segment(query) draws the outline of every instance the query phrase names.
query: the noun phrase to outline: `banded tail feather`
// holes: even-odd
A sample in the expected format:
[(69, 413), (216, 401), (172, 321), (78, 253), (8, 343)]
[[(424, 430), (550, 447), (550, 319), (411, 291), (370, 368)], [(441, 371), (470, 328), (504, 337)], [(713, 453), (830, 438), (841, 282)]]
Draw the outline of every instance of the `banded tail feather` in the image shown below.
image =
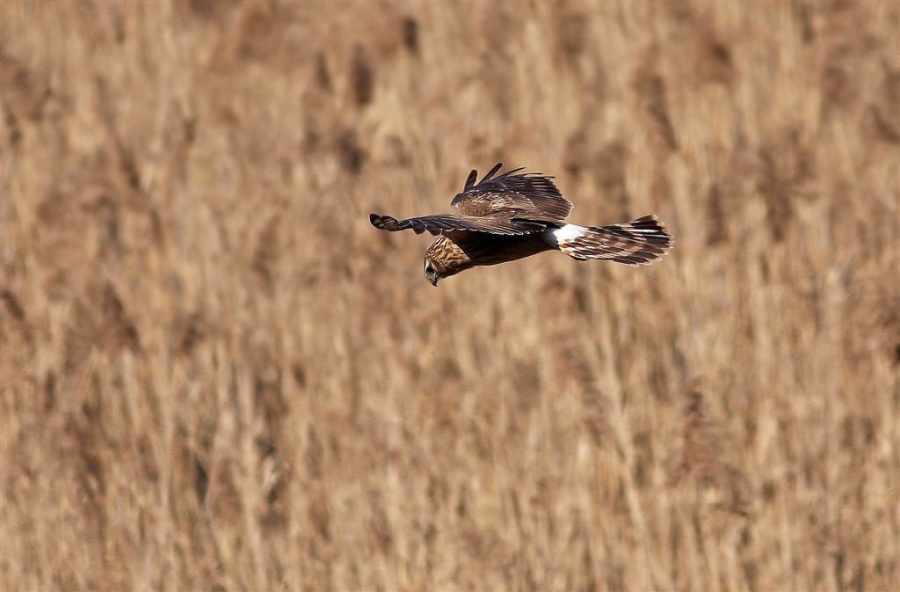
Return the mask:
[(602, 259), (631, 265), (648, 264), (664, 255), (673, 243), (663, 224), (654, 215), (641, 217), (626, 224), (618, 224), (599, 227), (584, 227), (572, 224), (567, 224), (551, 231), (548, 239), (564, 253), (577, 260)]

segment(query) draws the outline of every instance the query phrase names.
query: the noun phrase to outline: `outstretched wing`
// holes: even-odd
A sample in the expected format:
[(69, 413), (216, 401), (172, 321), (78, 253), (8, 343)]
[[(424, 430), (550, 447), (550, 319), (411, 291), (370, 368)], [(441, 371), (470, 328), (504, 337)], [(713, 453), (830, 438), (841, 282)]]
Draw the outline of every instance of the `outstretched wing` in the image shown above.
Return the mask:
[(568, 216), (572, 209), (572, 204), (563, 197), (553, 181), (553, 177), (537, 173), (520, 173), (522, 168), (507, 171), (498, 176), (493, 176), (502, 168), (502, 163), (498, 163), (476, 184), (477, 171), (472, 170), (466, 181), (463, 192), (456, 195), (450, 204), (465, 216), (482, 217), (497, 215), (547, 222), (560, 222)]
[(511, 217), (507, 214), (478, 217), (464, 215), (446, 214), (431, 215), (399, 220), (389, 216), (370, 214), (370, 222), (378, 229), (389, 231), (397, 231), (412, 229), (417, 235), (427, 231), (433, 235), (447, 235), (452, 237), (453, 233), (466, 232), (475, 232), (499, 235), (525, 235), (540, 231), (546, 228), (546, 224), (538, 222)]

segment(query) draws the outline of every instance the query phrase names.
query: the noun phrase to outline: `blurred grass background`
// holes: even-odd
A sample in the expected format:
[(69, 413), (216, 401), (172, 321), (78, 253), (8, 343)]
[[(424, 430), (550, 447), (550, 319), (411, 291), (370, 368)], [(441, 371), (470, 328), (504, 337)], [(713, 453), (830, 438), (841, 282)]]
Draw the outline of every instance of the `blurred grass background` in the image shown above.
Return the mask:
[[(900, 3), (888, 2), (382, 2), (207, 0), (140, 2), (8, 0), (0, 4), (0, 188), (0, 454), (0, 587), (4, 590), (242, 589), (261, 590), (491, 589), (596, 590), (896, 590), (900, 572)], [(657, 212), (676, 237), (676, 250), (651, 268), (579, 263), (557, 254), (467, 272), (432, 289), (422, 274), (423, 236), (379, 233), (368, 224), (369, 211), (405, 216), (446, 210), (470, 168), (487, 169), (497, 161), (555, 175), (580, 224), (605, 224)]]

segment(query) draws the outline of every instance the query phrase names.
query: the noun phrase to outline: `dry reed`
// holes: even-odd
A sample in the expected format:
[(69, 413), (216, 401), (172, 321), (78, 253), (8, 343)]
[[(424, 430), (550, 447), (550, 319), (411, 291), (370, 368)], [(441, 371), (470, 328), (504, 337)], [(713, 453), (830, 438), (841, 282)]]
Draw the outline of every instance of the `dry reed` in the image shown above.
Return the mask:
[[(311, 2), (212, 0), (137, 2), (0, 2), (0, 241), (0, 482), (0, 587), (4, 590), (240, 589), (845, 590), (892, 590), (900, 580), (900, 45), (898, 3), (797, 1), (753, 6), (737, 2)], [(433, 289), (421, 274), (422, 237), (378, 233), (367, 224), (370, 210), (401, 215), (443, 210), (471, 167), (486, 168), (499, 160), (556, 175), (578, 222), (602, 224), (656, 211), (678, 240), (673, 254), (650, 268), (578, 263), (554, 254), (463, 274)]]

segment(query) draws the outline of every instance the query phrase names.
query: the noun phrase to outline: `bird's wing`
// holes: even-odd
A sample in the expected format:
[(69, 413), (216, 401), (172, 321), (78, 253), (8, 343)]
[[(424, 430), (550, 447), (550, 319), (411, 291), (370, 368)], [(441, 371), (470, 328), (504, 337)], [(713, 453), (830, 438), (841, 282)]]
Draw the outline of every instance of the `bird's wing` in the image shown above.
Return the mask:
[(476, 183), (477, 171), (473, 170), (467, 178), (463, 191), (455, 196), (450, 204), (465, 216), (480, 217), (484, 216), (501, 215), (511, 218), (518, 218), (549, 222), (560, 222), (568, 216), (574, 206), (563, 197), (553, 181), (553, 177), (537, 173), (520, 173), (521, 168), (507, 171), (495, 177), (503, 164), (498, 162), (481, 180)]
[(542, 231), (546, 228), (547, 224), (541, 221), (510, 217), (506, 212), (498, 215), (490, 215), (481, 217), (452, 214), (443, 214), (423, 216), (401, 220), (388, 216), (370, 214), (370, 222), (378, 229), (389, 231), (398, 231), (411, 229), (419, 235), (426, 231), (434, 235), (449, 235), (462, 232), (474, 232), (501, 235), (524, 235)]

